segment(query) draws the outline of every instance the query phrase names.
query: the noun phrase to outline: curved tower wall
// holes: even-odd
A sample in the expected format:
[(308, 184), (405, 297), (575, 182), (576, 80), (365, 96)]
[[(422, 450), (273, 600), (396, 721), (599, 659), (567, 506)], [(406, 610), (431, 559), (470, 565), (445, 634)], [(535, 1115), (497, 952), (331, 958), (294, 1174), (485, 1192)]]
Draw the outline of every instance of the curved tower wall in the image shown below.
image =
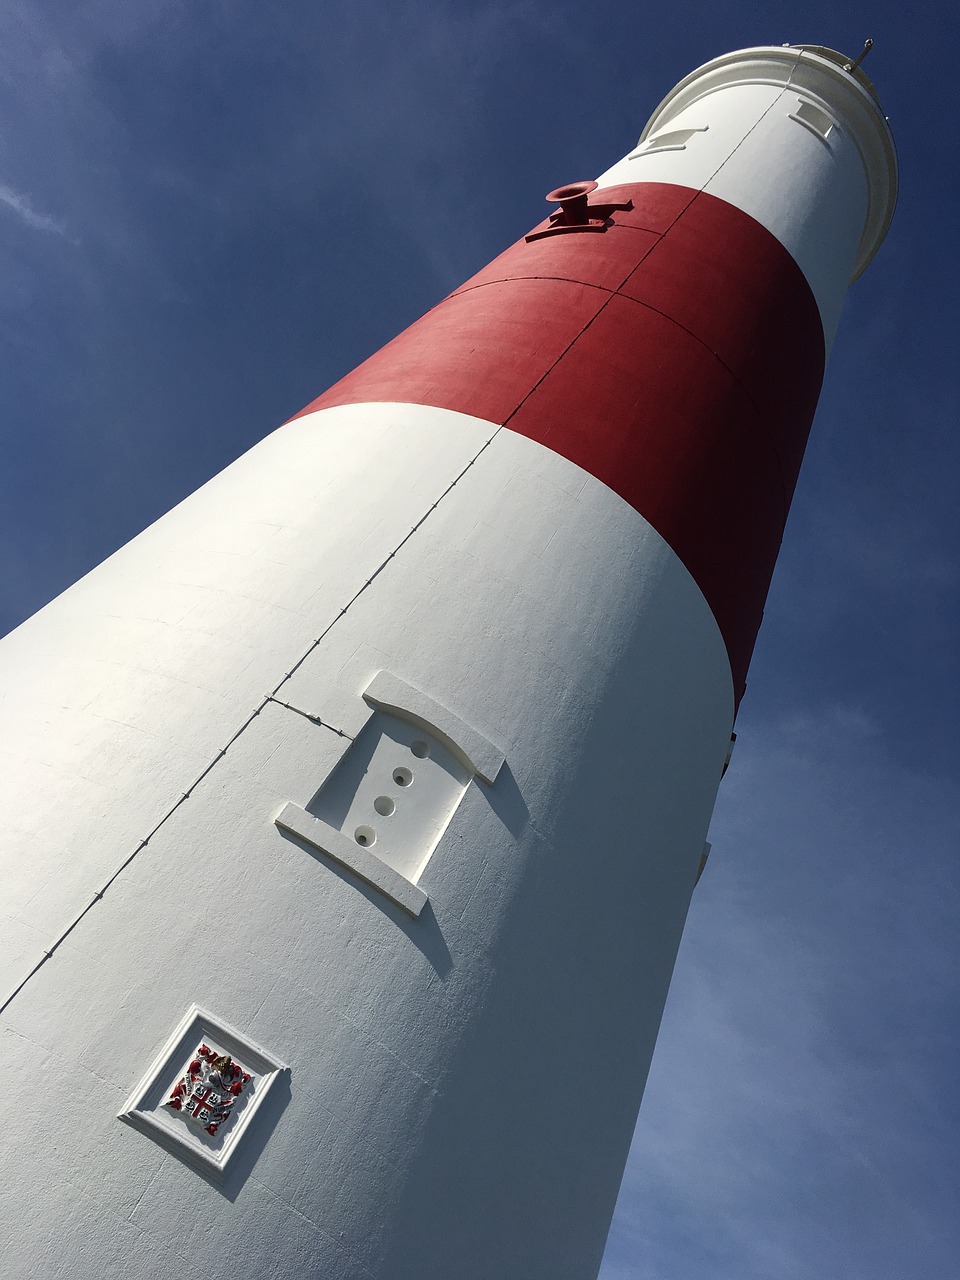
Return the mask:
[[(882, 239), (896, 184), (889, 134), (866, 87), (821, 51), (762, 49), (721, 58), (682, 82), (653, 118), (638, 149), (602, 176), (582, 226), (547, 221), (384, 349), (3, 641), (5, 804), (3, 938), (5, 1094), (4, 1219), (17, 1243), (8, 1274), (163, 1276), (231, 1270), (236, 1276), (589, 1278), (600, 1259), (760, 615), (843, 289)], [(185, 1064), (157, 1054), (194, 1003), (239, 1035), (235, 1056), (266, 1054), (235, 1114), (209, 1140), (164, 1109), (164, 1074)], [(67, 1082), (54, 1108), (37, 1079)]]

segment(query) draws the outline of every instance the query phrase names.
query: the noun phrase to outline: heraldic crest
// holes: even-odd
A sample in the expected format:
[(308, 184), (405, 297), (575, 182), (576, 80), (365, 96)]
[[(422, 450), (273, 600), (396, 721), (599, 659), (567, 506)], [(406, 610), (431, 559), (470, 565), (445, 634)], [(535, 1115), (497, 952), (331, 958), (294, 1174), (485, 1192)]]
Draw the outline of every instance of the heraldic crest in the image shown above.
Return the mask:
[(212, 1136), (229, 1117), (251, 1076), (228, 1055), (220, 1053), (202, 1042), (185, 1071), (178, 1081), (165, 1105), (181, 1113)]

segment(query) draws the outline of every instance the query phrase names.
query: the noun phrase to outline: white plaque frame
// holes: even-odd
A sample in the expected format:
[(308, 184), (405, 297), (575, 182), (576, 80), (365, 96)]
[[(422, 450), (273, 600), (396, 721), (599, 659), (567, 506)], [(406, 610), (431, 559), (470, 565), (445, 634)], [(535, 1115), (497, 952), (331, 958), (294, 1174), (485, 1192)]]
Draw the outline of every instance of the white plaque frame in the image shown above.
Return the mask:
[[(117, 1116), (121, 1121), (139, 1130), (215, 1182), (221, 1181), (238, 1147), (280, 1073), (289, 1069), (286, 1064), (208, 1011), (193, 1003)], [(201, 1041), (236, 1059), (251, 1076), (233, 1113), (214, 1137), (165, 1104)]]

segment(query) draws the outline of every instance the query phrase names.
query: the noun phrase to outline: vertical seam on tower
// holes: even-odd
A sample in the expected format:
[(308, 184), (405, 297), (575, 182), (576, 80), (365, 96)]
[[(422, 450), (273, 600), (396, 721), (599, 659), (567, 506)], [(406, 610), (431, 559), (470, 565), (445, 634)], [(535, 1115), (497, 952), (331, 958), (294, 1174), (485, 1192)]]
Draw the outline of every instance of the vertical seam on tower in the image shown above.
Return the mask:
[[(591, 318), (587, 321), (535, 383), (524, 395), (515, 407), (504, 420), (502, 424), (505, 428), (527, 401), (536, 391), (604, 311), (614, 297), (620, 296), (620, 291), (631, 276), (653, 251), (696, 198), (696, 192), (671, 221), (667, 228), (630, 269), (614, 289), (608, 292), (606, 298)], [(571, 283), (581, 283), (572, 280)]]
[[(503, 421), (503, 427), (507, 426), (524, 405), (605, 310), (614, 297), (625, 297), (620, 291), (635, 272), (656, 249), (698, 198), (705, 192), (705, 183), (677, 213), (665, 230), (630, 269), (614, 290), (610, 291), (604, 301), (594, 314), (582, 327), (559, 355)], [(783, 88), (708, 179), (708, 183), (712, 181), (724, 166), (743, 145), (781, 98), (787, 90)], [(785, 513), (787, 506), (782, 464), (778, 452), (774, 447), (783, 494)]]
[(554, 369), (608, 306), (613, 297), (621, 296), (620, 291), (636, 270), (659, 245), (704, 191), (707, 184), (713, 181), (722, 168), (743, 145), (785, 93), (787, 88), (783, 88), (709, 177), (703, 187), (696, 191), (678, 212), (657, 239), (631, 268), (590, 319), (584, 325), (556, 359), (504, 420), (505, 427)]
[(786, 85), (782, 87), (775, 98), (762, 112), (755, 122), (747, 131), (736, 145), (721, 162), (695, 195), (693, 201), (699, 195), (706, 192), (707, 186), (714, 180), (724, 167), (741, 148), (752, 134), (760, 125), (769, 113), (780, 101), (786, 92), (792, 79), (796, 65), (796, 61), (791, 72)]
[(146, 847), (151, 839), (188, 798), (264, 708), (272, 702), (279, 701), (275, 696), (283, 685), (323, 641), (332, 629), (393, 559), (406, 543), (421, 527), (446, 496), (450, 493), (503, 429), (503, 425), (497, 425), (485, 442), (397, 544), (316, 639), (309, 646), (269, 694), (265, 696), (220, 750), (155, 825), (148, 834), (120, 864), (82, 910), (43, 953), (38, 961), (0, 1005), (0, 1015), (54, 954), (122, 873)]
[(489, 446), (503, 428), (502, 424), (497, 426), (481, 447), (398, 543), (321, 633), (308, 647), (266, 698), (265, 702), (272, 699), (282, 687), (322, 642), (337, 623), (394, 558), (412, 536), (418, 531), (444, 498), (448, 495)]

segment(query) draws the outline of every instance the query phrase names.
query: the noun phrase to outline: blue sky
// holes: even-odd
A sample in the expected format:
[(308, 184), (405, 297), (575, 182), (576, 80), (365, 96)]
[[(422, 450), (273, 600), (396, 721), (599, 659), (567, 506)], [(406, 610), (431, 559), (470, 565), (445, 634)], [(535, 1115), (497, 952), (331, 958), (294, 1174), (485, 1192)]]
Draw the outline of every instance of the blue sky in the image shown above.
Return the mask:
[(738, 723), (739, 745), (710, 830), (715, 852), (695, 897), (602, 1273), (603, 1280), (841, 1276), (848, 1280), (929, 1280), (960, 1274), (960, 940), (958, 664), (957, 195), (953, 53), (960, 30), (954, 12), (925, 4), (671, 4), (661, 11), (626, 3), (257, 4), (112, 0), (54, 5), (10, 0), (0, 16), (0, 345), (0, 632), (18, 623), (385, 341), (538, 220), (548, 188), (597, 173), (632, 146), (648, 115), (677, 79), (711, 56), (748, 44), (808, 41), (857, 52), (867, 34), (878, 42), (867, 63), (893, 124), (902, 166), (901, 203), (885, 247), (848, 299)]

